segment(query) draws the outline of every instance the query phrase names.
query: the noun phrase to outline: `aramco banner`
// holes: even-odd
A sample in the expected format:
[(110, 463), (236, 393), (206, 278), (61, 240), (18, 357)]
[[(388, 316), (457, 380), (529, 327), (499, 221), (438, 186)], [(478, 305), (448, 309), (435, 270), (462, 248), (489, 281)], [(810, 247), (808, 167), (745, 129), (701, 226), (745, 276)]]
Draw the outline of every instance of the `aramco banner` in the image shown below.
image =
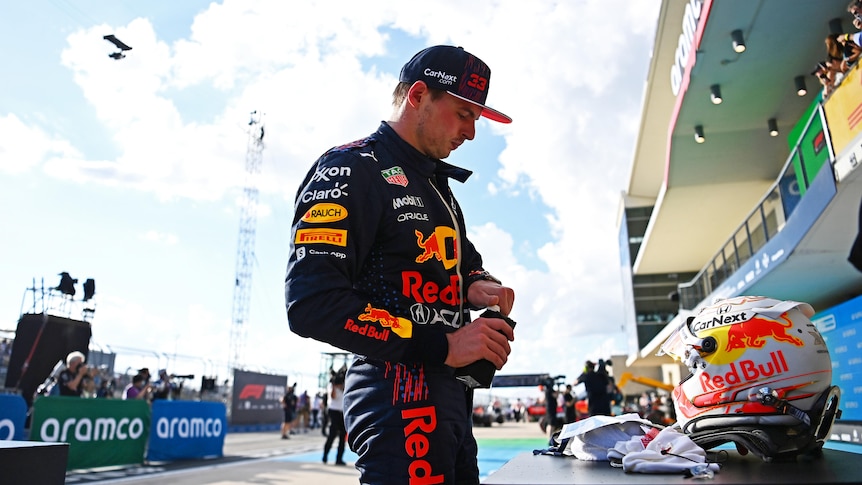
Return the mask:
[(234, 375), (230, 424), (238, 425), (280, 424), (283, 420), (283, 412), (279, 400), (284, 395), (288, 377), (284, 375), (275, 375), (244, 371), (234, 369)]
[(38, 398), (34, 403), (30, 434), (30, 441), (57, 442), (70, 443), (67, 469), (74, 469), (142, 463), (150, 425), (150, 413), (147, 401), (138, 400), (84, 399), (76, 397), (53, 396)]
[(172, 401), (164, 400), (155, 400), (152, 404), (152, 423), (147, 454), (147, 461), (166, 461), (182, 459), (214, 458), (223, 456), (223, 447), (227, 429), (226, 408), (224, 404), (219, 402)]
[(9, 394), (7, 395), (0, 395), (0, 440), (7, 440), (22, 441), (26, 440), (25, 425), (27, 409), (27, 405), (22, 396)]

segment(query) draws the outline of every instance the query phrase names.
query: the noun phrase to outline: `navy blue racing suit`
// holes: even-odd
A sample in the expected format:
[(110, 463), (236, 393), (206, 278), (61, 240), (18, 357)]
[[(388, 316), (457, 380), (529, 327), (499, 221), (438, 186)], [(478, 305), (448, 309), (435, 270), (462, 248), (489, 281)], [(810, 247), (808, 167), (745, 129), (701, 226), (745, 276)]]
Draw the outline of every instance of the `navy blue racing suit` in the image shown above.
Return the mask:
[(470, 283), (483, 277), (482, 258), (467, 238), (461, 209), (449, 188), (449, 178), (463, 183), (472, 172), (423, 155), (403, 140), (384, 121), (376, 132), (364, 139), (328, 151), (317, 160), (297, 191), (285, 288), (288, 320), (291, 330), (301, 336), (323, 341), (357, 355), (346, 377), (344, 403), (349, 445), (359, 456), (356, 466), (361, 472), (361, 483), (431, 484), (436, 483), (478, 483), (476, 443), (472, 433), (472, 393), (453, 376), (454, 369), (443, 364), (448, 352), (447, 334), (470, 322), (470, 308), (465, 296)]

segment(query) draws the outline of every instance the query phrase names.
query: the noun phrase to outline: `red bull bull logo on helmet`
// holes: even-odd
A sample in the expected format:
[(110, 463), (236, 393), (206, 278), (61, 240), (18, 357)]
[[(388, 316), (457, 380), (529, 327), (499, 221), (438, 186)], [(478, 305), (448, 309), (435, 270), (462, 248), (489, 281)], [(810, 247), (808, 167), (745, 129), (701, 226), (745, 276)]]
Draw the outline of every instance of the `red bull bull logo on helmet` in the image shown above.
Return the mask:
[(793, 326), (793, 322), (784, 313), (778, 320), (755, 317), (732, 326), (728, 331), (725, 351), (729, 352), (736, 349), (753, 348), (762, 348), (766, 343), (766, 337), (772, 338), (776, 341), (789, 343), (798, 347), (804, 346), (804, 342), (800, 339), (789, 334), (788, 330)]
[(692, 322), (691, 328), (700, 339), (709, 336), (716, 340), (717, 346), (722, 351), (703, 356), (705, 360), (712, 364), (726, 364), (737, 360), (749, 349), (765, 349), (769, 351), (777, 349), (776, 345), (791, 345), (797, 347), (805, 347), (805, 342), (800, 335), (796, 337), (793, 322), (786, 311), (777, 318), (771, 318), (749, 310), (734, 313), (716, 314), (712, 315), (707, 318)]
[[(446, 269), (452, 269), (457, 263), (457, 257), (456, 232), (453, 228), (444, 226), (437, 226), (434, 232), (426, 238), (418, 229), (414, 231), (417, 238), (417, 245), (421, 249), (421, 253), (416, 257), (415, 262), (419, 263), (423, 263), (433, 258), (441, 262)], [(446, 248), (451, 248), (451, 254), (449, 252)]]

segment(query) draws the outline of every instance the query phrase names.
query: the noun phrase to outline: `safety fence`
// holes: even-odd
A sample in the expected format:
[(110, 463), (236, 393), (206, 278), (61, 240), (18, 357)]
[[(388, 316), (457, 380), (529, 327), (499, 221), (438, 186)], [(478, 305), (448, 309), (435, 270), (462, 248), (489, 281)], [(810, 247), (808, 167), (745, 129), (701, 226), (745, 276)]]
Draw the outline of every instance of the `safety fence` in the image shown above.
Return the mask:
[(224, 437), (228, 431), (225, 404), (217, 402), (155, 400), (151, 403), (137, 400), (83, 399), (75, 397), (41, 397), (33, 403), (29, 433), (26, 427), (27, 406), (23, 398), (17, 395), (0, 395), (0, 440), (55, 442), (69, 443), (68, 469), (87, 469), (101, 467), (192, 459), (216, 458), (223, 456)]

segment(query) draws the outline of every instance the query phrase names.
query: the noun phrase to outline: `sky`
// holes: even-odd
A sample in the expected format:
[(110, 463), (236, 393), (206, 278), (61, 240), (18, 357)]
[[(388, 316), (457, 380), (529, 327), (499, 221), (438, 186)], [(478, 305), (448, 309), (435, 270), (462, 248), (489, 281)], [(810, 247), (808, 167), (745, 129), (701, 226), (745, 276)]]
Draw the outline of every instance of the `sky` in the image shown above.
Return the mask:
[[(56, 287), (63, 271), (80, 280), (74, 301), (61, 303), (74, 319), (80, 313), (84, 279), (96, 280), (91, 349), (117, 352), (116, 370), (167, 367), (171, 373), (227, 377), (241, 207), (250, 114), (256, 110), (266, 131), (259, 176), (253, 183), (259, 192), (250, 301), (241, 360), (247, 370), (287, 375), (303, 389), (315, 390), (322, 353), (340, 350), (289, 332), (283, 292), (295, 192), (313, 161), (328, 148), (367, 136), (391, 115), (391, 93), (402, 65), (421, 48), (438, 44), (459, 45), (488, 63), (492, 73), (488, 104), (515, 119), (509, 126), (480, 119), (475, 136), (446, 160), (475, 172), (466, 183), (452, 186), (466, 216), (469, 237), (484, 256), (485, 267), (517, 292), (511, 317), (518, 322), (511, 355), (501, 374), (547, 373), (576, 379), (586, 359), (606, 358), (626, 351), (621, 263), (617, 240), (621, 194), (628, 183), (660, 0), (572, 0), (490, 1), (434, 0), (420, 4), (390, 1), (168, 0), (31, 0), (4, 4), (0, 16), (0, 227), (3, 233), (0, 260), (0, 336), (11, 336), (22, 313), (40, 311), (42, 288)], [(132, 47), (125, 59), (113, 60), (109, 33)]]

